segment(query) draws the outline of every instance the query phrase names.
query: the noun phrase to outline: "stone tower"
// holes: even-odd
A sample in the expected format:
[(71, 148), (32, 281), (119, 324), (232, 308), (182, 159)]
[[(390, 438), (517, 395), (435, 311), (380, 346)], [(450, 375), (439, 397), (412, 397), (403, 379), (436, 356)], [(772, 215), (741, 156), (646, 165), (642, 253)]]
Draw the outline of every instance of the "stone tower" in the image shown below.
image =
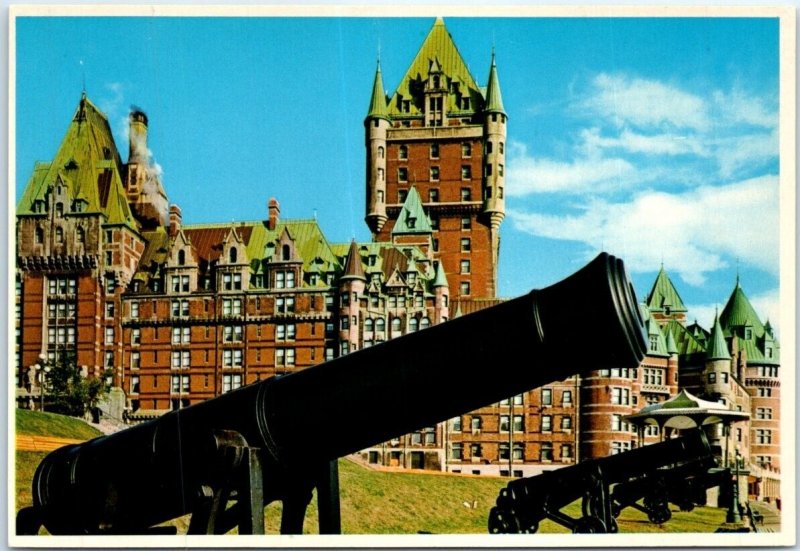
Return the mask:
[(434, 259), (444, 265), (450, 291), (454, 298), (495, 297), (497, 289), (497, 266), (500, 243), (499, 230), (505, 214), (505, 150), (507, 117), (504, 110), (495, 60), (493, 53), (486, 87), (479, 87), (458, 50), (440, 17), (435, 23), (393, 94), (385, 95), (380, 65), (376, 71), (369, 108), (365, 121), (366, 159), (366, 219), (375, 241), (390, 242), (405, 201), (413, 188), (419, 193), (432, 230), (432, 250)]

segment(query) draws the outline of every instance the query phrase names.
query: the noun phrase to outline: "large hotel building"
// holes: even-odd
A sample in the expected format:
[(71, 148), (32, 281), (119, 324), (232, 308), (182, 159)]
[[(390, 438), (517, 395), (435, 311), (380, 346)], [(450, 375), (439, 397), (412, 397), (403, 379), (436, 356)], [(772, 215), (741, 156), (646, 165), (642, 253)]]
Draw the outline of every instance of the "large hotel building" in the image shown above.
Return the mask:
[[(196, 225), (184, 224), (179, 206), (171, 205), (147, 149), (148, 118), (142, 111), (131, 112), (127, 162), (123, 162), (106, 118), (85, 95), (81, 97), (59, 149), (51, 161), (36, 164), (16, 208), (16, 380), (18, 403), (25, 408), (39, 403), (35, 365), (69, 357), (91, 377), (111, 369), (113, 387), (111, 413), (136, 423), (267, 378), (288, 373), (496, 304), (500, 228), (505, 215), (506, 117), (493, 53), (486, 83), (477, 83), (441, 19), (437, 19), (394, 93), (386, 95), (379, 66), (376, 71), (364, 123), (366, 151), (366, 222), (372, 234), (371, 242), (329, 243), (316, 221), (283, 218), (278, 200), (269, 198), (261, 221)], [(709, 434), (720, 455), (744, 454), (751, 498), (774, 499), (780, 495), (780, 349), (769, 322), (761, 322), (738, 281), (711, 329), (687, 323), (685, 304), (663, 268), (642, 303), (649, 340), (648, 355), (638, 368), (596, 371), (557, 382), (363, 451), (363, 460), (381, 465), (478, 474), (521, 476), (627, 450), (666, 437), (658, 424), (638, 431), (625, 417), (685, 391), (734, 411), (749, 413), (749, 420), (708, 426)], [(576, 320), (575, 331), (591, 331), (591, 320)]]

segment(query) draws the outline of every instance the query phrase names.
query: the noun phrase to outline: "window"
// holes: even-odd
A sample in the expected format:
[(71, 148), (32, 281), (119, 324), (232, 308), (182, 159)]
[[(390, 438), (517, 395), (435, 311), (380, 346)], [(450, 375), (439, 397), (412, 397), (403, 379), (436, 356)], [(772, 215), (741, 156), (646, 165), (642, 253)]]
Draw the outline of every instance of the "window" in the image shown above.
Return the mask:
[(140, 314), (139, 307), (139, 302), (135, 301), (134, 301), (130, 303), (130, 310), (131, 318), (135, 318), (133, 319), (139, 318)]
[(498, 174), (499, 176), (503, 176), (504, 174), (504, 166), (503, 164), (499, 164), (498, 167)]
[(772, 443), (772, 431), (768, 429), (758, 429), (754, 432), (756, 432), (756, 444), (763, 445), (768, 445)]
[(466, 143), (462, 143), (461, 149), (462, 157), (465, 158), (471, 157), (472, 151), (472, 147), (471, 143), (465, 142)]
[(37, 227), (35, 231), (35, 244), (39, 244), (43, 243), (44, 239), (44, 232), (42, 228), (38, 227)]
[(453, 443), (451, 450), (451, 456), (453, 460), (463, 460), (463, 443)]
[(242, 375), (238, 373), (234, 373), (232, 374), (224, 374), (222, 380), (222, 392), (224, 393), (242, 387)]
[(716, 381), (716, 374), (715, 372), (712, 372), (708, 373), (708, 383), (711, 384), (715, 383)]
[(224, 349), (223, 352), (223, 367), (241, 367), (243, 358), (243, 351), (240, 349)]
[(393, 333), (402, 331), (401, 330), (401, 319), (398, 317), (394, 317), (391, 322), (391, 330)]
[(188, 393), (190, 388), (189, 383), (190, 380), (188, 375), (173, 375), (171, 378), (171, 389), (173, 393), (179, 393), (183, 392)]
[(463, 295), (469, 295), (470, 293), (470, 283), (468, 282), (461, 282), (460, 285), (460, 294)]
[(340, 352), (342, 356), (346, 355), (349, 353), (350, 349), (349, 342), (345, 341), (341, 343), (341, 347)]
[(628, 451), (631, 449), (631, 441), (621, 442), (617, 441), (613, 441), (612, 446), (611, 455), (614, 455)]
[(398, 181), (401, 182), (407, 182), (408, 180), (408, 171), (407, 167), (399, 167), (398, 170)]
[(611, 388), (612, 395), (611, 398), (611, 404), (630, 405), (630, 390), (616, 387)]
[(542, 442), (540, 450), (540, 460), (543, 461), (548, 461), (548, 462), (553, 460), (553, 447), (552, 443), (546, 442)]
[(471, 190), (468, 188), (461, 188), (461, 201), (471, 201)]
[(471, 267), (470, 260), (461, 260), (460, 263), (460, 273), (463, 274), (469, 274), (471, 269)]
[(140, 377), (138, 376), (132, 376), (131, 378), (130, 391), (131, 394), (138, 394), (140, 391)]
[(385, 319), (383, 318), (377, 318), (375, 325), (375, 327), (377, 332), (381, 332), (385, 331)]
[(491, 164), (487, 164), (485, 167), (485, 172), (487, 177), (492, 175), (493, 171), (493, 168)]
[(333, 359), (334, 359), (334, 349), (331, 347), (326, 347), (325, 350), (325, 361), (329, 361)]
[(408, 147), (405, 145), (400, 145), (398, 151), (398, 157), (400, 160), (404, 160), (408, 159)]
[(561, 429), (566, 431), (571, 429), (572, 427), (572, 418), (569, 416), (562, 416), (561, 421)]
[(510, 447), (508, 443), (501, 443), (499, 446), (498, 458), (501, 460), (508, 460), (509, 458), (509, 453)]
[(379, 146), (377, 151), (378, 155), (378, 159), (379, 158), (383, 159), (385, 155), (385, 149), (383, 146)]
[(242, 279), (241, 274), (223, 274), (223, 290), (241, 290), (242, 286)]
[(451, 421), (451, 430), (454, 432), (461, 432), (462, 430), (462, 419), (459, 415), (458, 417), (454, 417)]
[(172, 344), (186, 344), (190, 343), (190, 327), (173, 327), (172, 332)]
[(474, 415), (471, 419), (471, 429), (473, 433), (480, 432), (480, 431), (482, 427), (482, 422), (481, 417), (475, 416)]
[(552, 405), (552, 389), (546, 388), (542, 389), (541, 400), (542, 405)]
[(131, 331), (131, 344), (134, 345), (139, 345), (141, 342), (141, 329), (139, 328), (133, 328)]
[(343, 332), (349, 329), (349, 316), (345, 316), (341, 318), (340, 323), (340, 328)]
[(469, 217), (462, 217), (461, 220), (461, 229), (464, 230), (470, 230), (471, 228), (471, 218)]
[(433, 240), (432, 238), (432, 249), (434, 252), (438, 252), (439, 250), (439, 240), (438, 238), (434, 238)]
[(469, 238), (461, 238), (460, 243), (460, 248), (461, 252), (470, 252), (471, 250), (471, 239)]
[(277, 324), (276, 327), (276, 340), (294, 340), (296, 335), (296, 324)]
[(276, 300), (276, 309), (277, 313), (294, 313), (295, 309), (295, 301), (294, 297), (278, 297)]
[(239, 324), (234, 326), (225, 326), (223, 330), (224, 340), (226, 342), (241, 342), (243, 335), (243, 328)]
[(408, 321), (408, 332), (415, 332), (417, 331), (419, 326), (419, 322), (417, 318), (411, 317)]
[(408, 194), (408, 190), (398, 190), (398, 202), (400, 203), (404, 203), (406, 199)]
[(769, 388), (758, 388), (757, 391), (757, 395), (760, 397), (771, 397), (772, 393), (771, 390), (773, 389)]
[(549, 415), (543, 415), (541, 419), (541, 428), (542, 432), (548, 432), (552, 431), (552, 417)]
[(438, 181), (440, 176), (440, 170), (438, 166), (432, 166), (430, 169), (430, 180), (433, 181)]
[(440, 147), (438, 143), (432, 143), (430, 146), (430, 158), (433, 159), (438, 159), (439, 157), (440, 151)]
[(480, 444), (474, 443), (470, 445), (471, 456), (477, 458), (483, 457), (482, 456), (482, 448)]
[(499, 430), (502, 432), (509, 432), (510, 428), (510, 417), (507, 415), (501, 415), (500, 417)]
[(772, 419), (773, 417), (772, 408), (758, 407), (756, 410), (756, 418), (763, 420)]
[(570, 459), (572, 456), (572, 446), (569, 444), (562, 444), (561, 447), (561, 459), (563, 460)]
[(114, 328), (112, 327), (109, 327), (105, 328), (105, 344), (114, 344)]
[(571, 407), (572, 405), (572, 391), (568, 390), (565, 390), (562, 394), (562, 407)]
[(611, 425), (611, 430), (616, 431), (627, 432), (631, 430), (628, 423), (622, 420), (622, 416), (618, 414), (612, 414)]
[(472, 178), (471, 167), (470, 165), (462, 165), (461, 168), (461, 178), (467, 180)]
[(276, 354), (276, 361), (275, 359), (276, 366), (295, 366), (295, 348), (277, 348), (275, 352)]
[(504, 142), (499, 142), (499, 153), (502, 154), (504, 153)]
[(439, 201), (439, 190), (434, 188), (429, 190), (429, 202), (430, 202), (434, 203)]

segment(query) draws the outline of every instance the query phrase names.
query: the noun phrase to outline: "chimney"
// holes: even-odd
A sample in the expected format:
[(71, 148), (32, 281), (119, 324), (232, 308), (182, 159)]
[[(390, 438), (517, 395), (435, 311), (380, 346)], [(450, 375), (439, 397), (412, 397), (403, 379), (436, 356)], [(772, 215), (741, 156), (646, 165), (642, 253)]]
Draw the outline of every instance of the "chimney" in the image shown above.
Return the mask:
[(270, 230), (275, 230), (279, 221), (280, 214), (279, 203), (274, 197), (269, 199), (268, 204), (268, 217), (267, 228)]
[(147, 133), (148, 131), (148, 119), (145, 113), (138, 109), (133, 109), (129, 116), (129, 156), (128, 163), (142, 162), (146, 162), (148, 158)]
[(182, 222), (182, 216), (181, 209), (176, 205), (174, 204), (170, 206), (169, 213), (169, 236), (174, 237), (180, 231)]

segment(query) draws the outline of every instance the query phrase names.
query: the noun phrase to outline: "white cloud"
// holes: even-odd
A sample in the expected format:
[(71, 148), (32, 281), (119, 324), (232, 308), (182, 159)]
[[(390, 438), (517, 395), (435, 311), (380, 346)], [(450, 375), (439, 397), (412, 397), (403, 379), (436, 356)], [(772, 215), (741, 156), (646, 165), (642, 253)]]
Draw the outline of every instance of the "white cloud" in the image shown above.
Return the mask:
[(700, 97), (664, 83), (657, 81), (617, 74), (600, 73), (592, 81), (592, 89), (588, 98), (582, 102), (581, 106), (593, 113), (620, 126), (631, 125), (638, 127), (661, 127), (666, 126), (699, 130), (708, 128), (711, 122), (707, 103)]
[(603, 136), (599, 128), (595, 127), (581, 131), (580, 136), (587, 153), (597, 153), (603, 149), (619, 149), (633, 153), (640, 153), (650, 155), (685, 155), (708, 156), (709, 152), (698, 137), (692, 134), (660, 133), (649, 135), (638, 133), (626, 128), (616, 137)]
[(757, 96), (750, 95), (738, 88), (735, 88), (729, 92), (717, 91), (713, 94), (713, 100), (720, 112), (723, 123), (734, 124), (746, 124), (769, 129), (777, 129), (778, 121), (778, 114), (776, 109), (768, 107), (764, 99)]
[(689, 284), (700, 285), (705, 281), (706, 274), (727, 266), (731, 257), (776, 274), (778, 269), (778, 178), (771, 175), (733, 184), (715, 187), (706, 186), (674, 194), (650, 191), (642, 193), (625, 202), (612, 203), (601, 199), (589, 199), (579, 214), (569, 215), (529, 212), (510, 209), (509, 216), (515, 228), (538, 236), (582, 242), (592, 248), (591, 255), (603, 249), (624, 258), (631, 271), (646, 272), (657, 270), (662, 263)]
[(779, 138), (777, 128), (770, 133), (763, 133), (745, 134), (718, 140), (715, 145), (716, 155), (720, 171), (720, 176), (727, 178), (733, 175), (742, 168), (746, 168), (755, 164), (759, 164), (777, 157), (779, 148)]

